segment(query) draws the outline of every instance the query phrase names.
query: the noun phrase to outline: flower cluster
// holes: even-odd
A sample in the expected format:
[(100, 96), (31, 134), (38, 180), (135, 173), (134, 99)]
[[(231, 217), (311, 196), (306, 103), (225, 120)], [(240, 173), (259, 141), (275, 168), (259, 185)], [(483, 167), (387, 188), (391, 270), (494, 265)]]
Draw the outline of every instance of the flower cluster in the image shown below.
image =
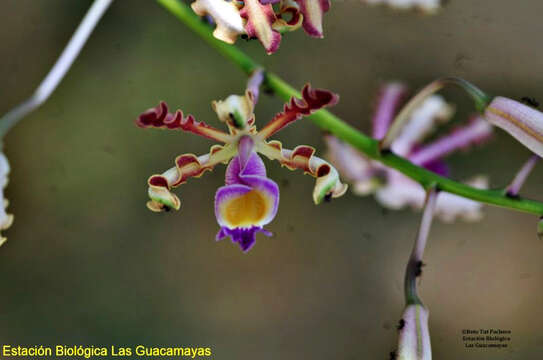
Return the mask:
[(316, 178), (316, 184), (313, 191), (313, 200), (317, 204), (326, 198), (342, 196), (348, 187), (340, 181), (338, 173), (329, 163), (315, 156), (315, 149), (301, 144), (292, 150), (283, 148), (279, 141), (267, 139), (291, 123), (324, 107), (333, 105), (339, 100), (336, 95), (327, 90), (313, 89), (308, 85), (303, 88), (301, 98), (292, 98), (270, 122), (258, 131), (255, 125), (254, 107), (258, 99), (259, 86), (263, 78), (263, 73), (257, 70), (250, 79), (244, 95), (231, 95), (224, 100), (212, 102), (212, 106), (221, 121), (227, 124), (229, 134), (201, 122), (197, 122), (192, 115), (184, 116), (180, 109), (172, 114), (164, 102), (140, 115), (136, 122), (138, 126), (188, 131), (219, 142), (224, 145), (213, 145), (208, 154), (197, 156), (193, 154), (182, 154), (175, 159), (175, 166), (161, 174), (151, 176), (148, 181), (148, 193), (151, 200), (146, 204), (151, 211), (162, 211), (180, 208), (180, 199), (169, 190), (184, 183), (191, 177), (199, 177), (205, 172), (212, 169), (220, 163), (228, 164), (225, 179), (225, 185), (217, 190), (215, 198), (215, 213), (220, 229), (216, 238), (220, 240), (228, 236), (241, 247), (242, 251), (247, 251), (254, 245), (256, 233), (261, 232), (269, 236), (264, 226), (272, 221), (276, 214), (279, 202), (279, 189), (276, 183), (267, 177), (265, 166), (259, 154), (278, 161), (284, 166), (291, 170), (299, 169)]
[(190, 5), (197, 15), (211, 17), (216, 26), (213, 35), (218, 39), (233, 44), (239, 36), (247, 38), (256, 38), (262, 43), (268, 54), (272, 54), (278, 49), (281, 39), (281, 33), (295, 30), (301, 27), (312, 37), (323, 38), (323, 27), (322, 22), (324, 13), (330, 9), (330, 0), (200, 0), (196, 0)]
[[(446, 164), (442, 159), (453, 152), (481, 142), (489, 138), (493, 127), (481, 117), (473, 117), (466, 126), (457, 128), (451, 133), (429, 143), (421, 143), (441, 122), (447, 121), (453, 114), (453, 108), (439, 96), (435, 95), (425, 100), (411, 115), (409, 120), (391, 146), (393, 152), (408, 159), (415, 164), (442, 175), (448, 175), (449, 171)], [(370, 159), (349, 145), (328, 134), (325, 139), (328, 146), (328, 158), (346, 179), (353, 183), (353, 191), (359, 195), (375, 194), (377, 201), (386, 208), (399, 209), (408, 206), (418, 209), (423, 207), (426, 192), (419, 184), (397, 171)], [(407, 94), (406, 87), (398, 83), (392, 83), (382, 87), (373, 121), (373, 138), (382, 139), (387, 132), (395, 115)], [(481, 203), (448, 193), (439, 193), (435, 213), (444, 221), (450, 222), (459, 217), (469, 220), (478, 220), (481, 216)], [(487, 188), (487, 179), (482, 176), (477, 176), (466, 183), (479, 188)]]

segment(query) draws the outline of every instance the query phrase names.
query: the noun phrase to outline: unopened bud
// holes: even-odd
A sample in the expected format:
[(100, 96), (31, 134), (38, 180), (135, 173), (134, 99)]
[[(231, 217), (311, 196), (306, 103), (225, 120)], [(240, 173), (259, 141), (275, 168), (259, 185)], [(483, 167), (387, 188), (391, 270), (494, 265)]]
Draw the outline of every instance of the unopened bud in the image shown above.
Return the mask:
[(543, 113), (531, 107), (516, 101), (502, 97), (495, 97), (486, 109), (484, 114), (486, 119), (494, 125), (503, 129), (537, 155), (543, 156)]
[(430, 337), (428, 327), (428, 322), (429, 312), (422, 304), (413, 304), (407, 306), (402, 316), (403, 324), (402, 328), (400, 330), (398, 348), (397, 359), (402, 360), (432, 360)]

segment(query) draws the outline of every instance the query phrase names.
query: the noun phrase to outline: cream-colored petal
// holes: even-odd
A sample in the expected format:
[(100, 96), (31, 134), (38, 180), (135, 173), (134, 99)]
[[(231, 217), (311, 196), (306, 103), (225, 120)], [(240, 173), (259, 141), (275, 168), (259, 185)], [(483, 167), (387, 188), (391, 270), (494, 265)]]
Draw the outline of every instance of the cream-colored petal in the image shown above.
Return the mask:
[(190, 5), (197, 15), (202, 16), (208, 15), (213, 18), (213, 19), (216, 24), (216, 28), (212, 34), (218, 39), (231, 44), (235, 42), (238, 36), (245, 33), (244, 22), (240, 14), (236, 1), (214, 0), (197, 0)]

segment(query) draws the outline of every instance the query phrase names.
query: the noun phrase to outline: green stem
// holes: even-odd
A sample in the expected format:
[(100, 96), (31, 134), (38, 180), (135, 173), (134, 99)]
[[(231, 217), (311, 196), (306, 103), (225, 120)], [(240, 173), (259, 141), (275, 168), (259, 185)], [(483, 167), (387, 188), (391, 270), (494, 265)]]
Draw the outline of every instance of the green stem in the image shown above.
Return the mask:
[(224, 42), (215, 39), (212, 34), (212, 28), (199, 17), (186, 5), (177, 0), (157, 0), (161, 5), (183, 22), (193, 31), (206, 41), (211, 46), (225, 57), (241, 68), (248, 76), (258, 67), (260, 67), (255, 61), (237, 48)]
[[(325, 110), (320, 110), (309, 117), (317, 126), (332, 133), (340, 139), (348, 143), (369, 157), (399, 171), (419, 183), (427, 190), (433, 186), (437, 186), (441, 190), (480, 202), (514, 210), (522, 211), (539, 215), (543, 215), (543, 203), (529, 199), (508, 197), (502, 190), (490, 190), (478, 189), (442, 176), (415, 165), (409, 161), (390, 152), (381, 152), (378, 141), (362, 133), (346, 123), (330, 112)], [(212, 28), (204, 22), (186, 5), (176, 0), (156, 0), (163, 6), (224, 56), (238, 66), (248, 75), (261, 66), (236, 47), (215, 39), (212, 34)], [(294, 96), (299, 97), (300, 93), (273, 73), (267, 72), (265, 80), (266, 85), (285, 101)]]

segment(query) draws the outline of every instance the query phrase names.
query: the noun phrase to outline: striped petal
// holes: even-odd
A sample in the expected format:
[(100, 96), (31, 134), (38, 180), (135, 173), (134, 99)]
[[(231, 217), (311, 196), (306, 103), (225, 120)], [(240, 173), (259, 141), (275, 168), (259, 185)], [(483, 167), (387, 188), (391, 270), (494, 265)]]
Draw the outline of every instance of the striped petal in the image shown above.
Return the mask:
[(486, 119), (495, 126), (502, 128), (526, 147), (541, 157), (543, 157), (543, 113), (531, 107), (516, 101), (502, 97), (496, 97), (486, 109), (484, 114)]
[(403, 324), (399, 334), (399, 338), (397, 359), (406, 360), (432, 360), (430, 337), (428, 326), (428, 322), (429, 312), (422, 304), (413, 304), (406, 307), (402, 316)]
[(266, 50), (268, 54), (274, 53), (278, 48), (281, 40), (281, 36), (279, 32), (273, 28), (273, 24), (278, 21), (271, 4), (265, 5), (261, 4), (259, 0), (245, 0), (245, 4), (240, 13), (241, 17), (247, 20), (245, 26), (245, 30), (248, 36), (258, 38)]
[(324, 13), (328, 11), (330, 7), (330, 0), (296, 0), (300, 7), (300, 11), (303, 15), (303, 27), (307, 34), (313, 37), (322, 38), (323, 36), (323, 25), (322, 25)]

